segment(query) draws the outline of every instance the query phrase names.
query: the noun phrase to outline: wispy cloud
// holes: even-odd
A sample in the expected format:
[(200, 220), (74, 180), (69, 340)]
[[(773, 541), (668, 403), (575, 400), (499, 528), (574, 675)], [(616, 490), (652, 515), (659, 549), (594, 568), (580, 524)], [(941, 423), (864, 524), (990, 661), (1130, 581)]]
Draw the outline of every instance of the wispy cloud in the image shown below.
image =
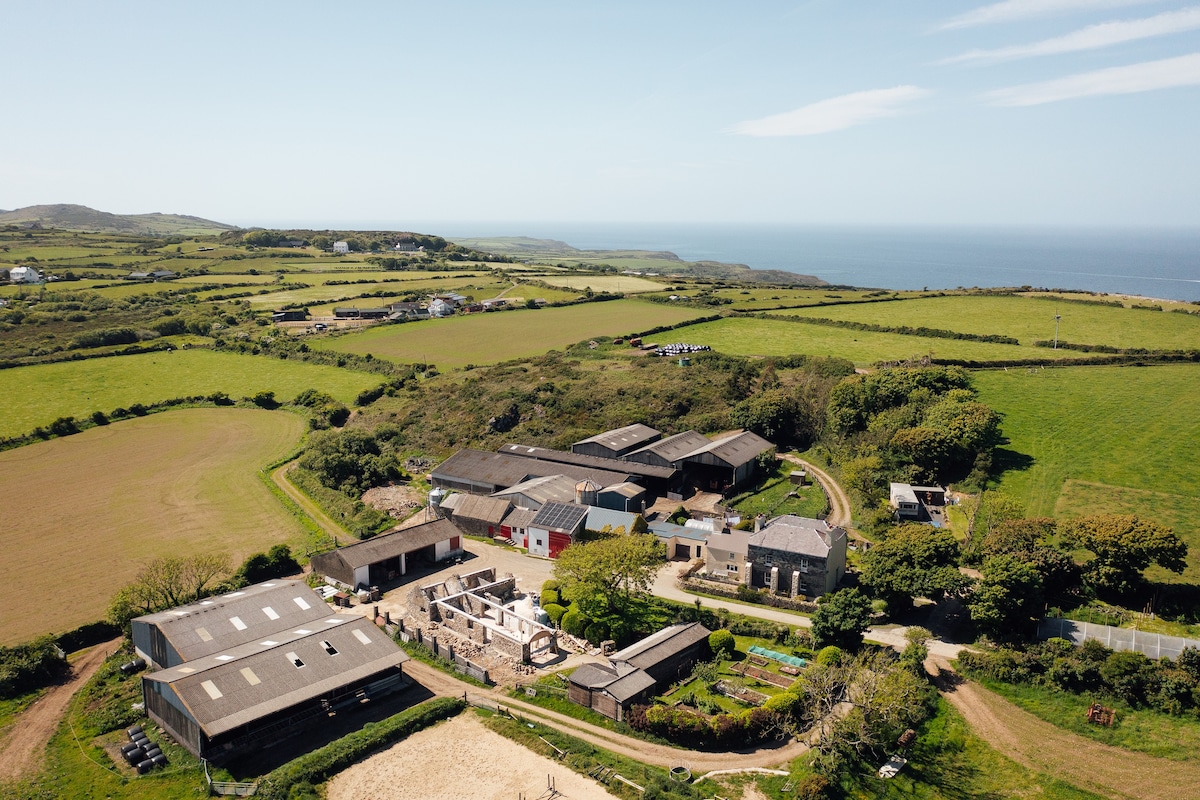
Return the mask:
[(950, 64), (969, 62), (993, 62), (1039, 56), (1052, 55), (1098, 49), (1126, 42), (1184, 32), (1200, 28), (1200, 7), (1194, 7), (1141, 19), (1107, 22), (1089, 26), (1065, 35), (1027, 44), (987, 50), (973, 50), (937, 63)]
[(820, 101), (795, 110), (758, 119), (741, 122), (729, 129), (731, 133), (759, 137), (806, 136), (841, 130), (875, 120), (902, 114), (905, 105), (929, 95), (929, 91), (915, 86), (905, 85), (887, 89), (871, 90), (848, 94)]
[(994, 106), (1032, 106), (1082, 97), (1137, 93), (1175, 87), (1200, 85), (1200, 52), (1185, 56), (1093, 71), (1044, 82), (1021, 85), (989, 92), (985, 96)]
[(1143, 4), (1150, 0), (1003, 0), (1003, 1), (980, 7), (954, 17), (939, 26), (940, 31), (1015, 21), (1080, 11), (1087, 11)]

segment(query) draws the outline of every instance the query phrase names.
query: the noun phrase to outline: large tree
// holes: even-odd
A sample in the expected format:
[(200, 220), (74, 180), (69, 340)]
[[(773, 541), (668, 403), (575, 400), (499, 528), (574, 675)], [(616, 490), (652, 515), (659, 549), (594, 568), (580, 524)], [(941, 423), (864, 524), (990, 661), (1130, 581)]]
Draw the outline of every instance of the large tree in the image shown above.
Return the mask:
[(972, 618), (980, 630), (996, 640), (1009, 641), (1023, 638), (1028, 632), (1030, 623), (1042, 614), (1043, 606), (1043, 583), (1042, 576), (1035, 565), (1015, 555), (1001, 554), (985, 560), (981, 570), (982, 577), (967, 603)]
[(970, 580), (959, 572), (959, 545), (950, 531), (917, 524), (906, 524), (892, 528), (884, 541), (875, 545), (864, 555), (861, 582), (876, 596), (887, 601), (890, 612), (903, 611), (910, 607), (914, 597), (924, 597), (937, 602), (946, 596), (959, 593), (969, 585)]
[(596, 621), (625, 612), (634, 597), (647, 592), (666, 556), (665, 546), (652, 534), (628, 534), (603, 538), (589, 542), (572, 544), (560, 553), (553, 569), (554, 576), (559, 581), (561, 597), (574, 603), (585, 614)]
[(1176, 573), (1182, 573), (1186, 566), (1187, 545), (1170, 529), (1132, 515), (1109, 515), (1087, 516), (1061, 525), (1068, 540), (1091, 552), (1094, 557), (1083, 565), (1084, 581), (1098, 592), (1125, 595), (1141, 587), (1144, 582), (1143, 571), (1153, 564)]
[(122, 626), (135, 616), (156, 612), (193, 602), (207, 595), (213, 583), (230, 574), (232, 567), (231, 557), (225, 553), (208, 553), (189, 556), (166, 556), (147, 562), (139, 571), (132, 582), (121, 589), (110, 602), (109, 621)]
[(869, 626), (871, 611), (870, 600), (855, 588), (848, 588), (818, 597), (818, 606), (812, 617), (812, 634), (815, 647), (833, 646), (854, 650), (862, 645), (863, 635)]

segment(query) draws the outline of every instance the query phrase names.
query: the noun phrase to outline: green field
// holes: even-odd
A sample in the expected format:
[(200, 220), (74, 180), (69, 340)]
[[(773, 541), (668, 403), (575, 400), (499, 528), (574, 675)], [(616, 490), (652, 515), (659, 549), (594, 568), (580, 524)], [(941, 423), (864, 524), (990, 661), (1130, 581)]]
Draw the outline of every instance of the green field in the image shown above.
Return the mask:
[(1014, 296), (982, 296), (964, 295), (920, 298), (896, 301), (831, 306), (783, 311), (778, 313), (869, 323), (886, 326), (927, 327), (982, 335), (997, 334), (1016, 338), (1024, 345), (1039, 340), (1051, 341), (1054, 337), (1056, 313), (1060, 315), (1059, 340), (1080, 344), (1103, 345), (1122, 348), (1169, 349), (1200, 349), (1200, 317), (1191, 315), (1061, 302), (1052, 299)]
[(48, 632), (62, 632), (103, 617), (109, 599), (148, 559), (172, 553), (229, 552), (237, 561), (280, 542), (302, 544), (306, 532), (256, 476), (256, 471), (295, 448), (306, 427), (303, 417), (285, 412), (225, 408), (180, 410), (124, 421), (0, 453), (0, 538), (5, 548), (5, 563), (32, 566), (41, 580), (69, 588), (69, 596), (46, 605), (55, 588), (13, 580), (0, 581), (0, 643), (9, 644)]
[(493, 363), (536, 355), (572, 344), (593, 336), (619, 336), (661, 325), (671, 325), (703, 315), (696, 309), (666, 307), (634, 300), (620, 300), (535, 310), (516, 310), (377, 327), (320, 342), (314, 341), (311, 346), (362, 354), (369, 353), (399, 362), (421, 363), (426, 361), (444, 369)]
[(1003, 415), (1002, 430), (1010, 441), (1003, 448), (1031, 461), (1026, 467), (1005, 471), (998, 487), (1022, 502), (1028, 515), (1077, 515), (1089, 513), (1137, 513), (1173, 526), (1192, 548), (1185, 579), (1200, 581), (1200, 459), (1196, 459), (1196, 446), (1200, 439), (1199, 367), (1193, 364), (1150, 367), (1081, 367), (1028, 371), (1021, 369), (977, 373), (972, 377), (982, 400)]
[(0, 425), (0, 437), (25, 434), (62, 416), (86, 417), (96, 410), (107, 412), (136, 403), (149, 404), (167, 399), (223, 392), (236, 399), (263, 391), (274, 391), (281, 400), (289, 400), (307, 388), (319, 388), (348, 404), (362, 390), (380, 384), (380, 376), (326, 366), (270, 358), (194, 349), (20, 367), (0, 371), (0, 396), (11, 399)]
[(748, 318), (727, 318), (677, 330), (660, 337), (661, 341), (679, 341), (710, 346), (715, 350), (733, 355), (776, 356), (799, 354), (841, 357), (867, 367), (879, 361), (899, 360), (930, 355), (936, 358), (986, 361), (1079, 356), (1077, 353), (1022, 346), (849, 330), (819, 325)]
[(636, 276), (620, 275), (579, 275), (564, 274), (560, 275), (542, 275), (538, 279), (551, 285), (578, 290), (589, 288), (598, 292), (610, 292), (630, 294), (652, 292), (661, 292), (664, 288), (664, 284)]
[[(366, 293), (383, 292), (396, 296), (410, 292), (427, 293), (452, 291), (481, 300), (490, 298), (512, 285), (508, 283), (494, 282), (468, 275), (461, 277), (445, 278), (428, 281), (392, 281), (330, 285), (323, 284), (302, 289), (284, 290), (250, 298), (251, 305), (256, 308), (277, 308), (285, 305), (304, 304), (318, 304), (333, 301), (339, 298), (354, 298)], [(360, 307), (385, 304), (386, 298), (367, 298), (365, 303), (359, 303)]]

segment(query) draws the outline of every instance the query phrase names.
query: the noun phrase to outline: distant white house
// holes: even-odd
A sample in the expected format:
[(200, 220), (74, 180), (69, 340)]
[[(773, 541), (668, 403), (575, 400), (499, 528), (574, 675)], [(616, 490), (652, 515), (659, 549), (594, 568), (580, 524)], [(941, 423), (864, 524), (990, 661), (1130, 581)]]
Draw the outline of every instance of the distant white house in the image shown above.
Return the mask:
[(344, 241), (337, 241), (333, 243), (333, 252), (340, 254), (347, 254), (350, 252), (348, 242)]
[(39, 283), (42, 281), (42, 276), (35, 267), (18, 266), (9, 269), (9, 278), (11, 282), (16, 283), (28, 283), (26, 284)]
[(453, 315), (454, 311), (454, 306), (439, 298), (434, 298), (428, 305), (428, 312), (431, 317), (441, 317)]

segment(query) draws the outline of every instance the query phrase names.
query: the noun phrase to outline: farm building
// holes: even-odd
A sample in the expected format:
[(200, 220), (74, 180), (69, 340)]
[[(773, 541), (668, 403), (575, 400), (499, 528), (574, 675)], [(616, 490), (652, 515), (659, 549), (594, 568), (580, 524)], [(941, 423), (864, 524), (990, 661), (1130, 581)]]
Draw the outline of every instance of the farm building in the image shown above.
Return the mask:
[(321, 602), (327, 616), (304, 627), (280, 626), (268, 638), (255, 640), (143, 676), (142, 683), (145, 710), (152, 720), (197, 757), (219, 763), (327, 720), (330, 716), (403, 687), (402, 664), (409, 658), (390, 638), (363, 617), (335, 615)]
[(751, 571), (750, 585), (769, 588), (771, 592), (795, 597), (800, 595), (817, 596), (833, 591), (845, 573), (846, 555), (848, 535), (844, 529), (828, 525), (826, 521), (785, 515), (771, 520), (749, 537), (746, 558)]
[(528, 547), (527, 538), (528, 528), (537, 514), (537, 510), (521, 508), (514, 508), (502, 522), (499, 536), (517, 546), (524, 548)]
[(431, 471), (431, 482), (435, 487), (475, 494), (491, 494), (505, 490), (531, 478), (564, 475), (575, 481), (590, 479), (602, 486), (624, 482), (633, 477), (627, 472), (613, 472), (570, 465), (472, 449), (462, 449)]
[(512, 509), (512, 504), (504, 499), (475, 495), (455, 493), (442, 500), (439, 507), (450, 520), (463, 532), (471, 535), (492, 537), (499, 534), (502, 521)]
[(642, 424), (634, 424), (608, 431), (574, 443), (571, 447), (571, 453), (595, 456), (612, 459), (618, 459), (631, 452), (661, 438), (661, 432)]
[(137, 654), (155, 668), (167, 668), (269, 636), (282, 628), (302, 627), (331, 613), (325, 602), (301, 581), (267, 581), (224, 595), (210, 598), (167, 611), (135, 618), (131, 624), (131, 635)]
[(335, 307), (333, 312), (335, 318), (342, 319), (357, 319), (360, 315), (360, 310), (356, 307)]
[(683, 468), (689, 480), (702, 488), (723, 491), (739, 484), (753, 476), (759, 458), (772, 452), (775, 448), (773, 444), (751, 432), (740, 432), (712, 442), (682, 457)]
[(528, 526), (527, 541), (527, 551), (532, 555), (538, 555), (556, 558), (560, 552), (571, 544), (581, 533), (589, 510), (587, 506), (551, 502), (542, 506)]
[(607, 663), (597, 662), (581, 665), (569, 677), (568, 699), (618, 721), (623, 721), (624, 712), (636, 702), (645, 702), (655, 691), (689, 670), (697, 662), (709, 656), (708, 639), (710, 631), (699, 622), (670, 626), (610, 656)]
[(383, 584), (405, 574), (419, 562), (434, 563), (462, 555), (462, 533), (450, 520), (440, 519), (410, 528), (397, 530), (324, 553), (314, 555), (311, 560), (312, 571), (353, 589)]
[(645, 529), (646, 522), (636, 513), (612, 510), (589, 505), (584, 525), (585, 530), (601, 532), (607, 527), (610, 532), (635, 533), (637, 528)]
[(717, 532), (708, 534), (705, 540), (705, 571), (711, 576), (735, 582), (750, 582), (750, 571), (747, 566), (747, 561), (750, 532), (732, 529), (727, 532)]
[(295, 309), (293, 310), (277, 310), (272, 312), (272, 322), (303, 321), (307, 319), (308, 315), (306, 309)]
[(603, 488), (596, 493), (596, 504), (600, 507), (614, 510), (640, 513), (644, 511), (646, 504), (646, 490), (635, 483), (625, 482)]
[(687, 559), (703, 557), (705, 542), (711, 531), (672, 523), (668, 521), (654, 521), (648, 523), (649, 532), (656, 536), (667, 548), (667, 557), (673, 559)]
[(945, 505), (945, 489), (938, 486), (914, 486), (904, 483), (889, 483), (890, 504), (896, 516), (901, 519), (920, 520), (930, 520), (928, 505), (940, 507)]
[(428, 308), (423, 307), (419, 302), (411, 301), (395, 302), (388, 306), (390, 312), (389, 316), (398, 319), (428, 319), (430, 315)]
[(636, 462), (663, 467), (682, 469), (682, 458), (711, 444), (711, 440), (694, 430), (690, 430), (654, 442), (623, 456), (623, 460)]
[(568, 465), (589, 470), (616, 473), (626, 472), (630, 481), (645, 487), (651, 496), (660, 496), (679, 487), (683, 475), (675, 468), (592, 455), (517, 444), (507, 444), (498, 449), (500, 453), (523, 458)]
[(499, 492), (494, 493), (491, 497), (509, 501), (513, 506), (536, 511), (548, 502), (575, 503), (577, 481), (563, 475), (551, 475), (543, 477), (531, 478)]

